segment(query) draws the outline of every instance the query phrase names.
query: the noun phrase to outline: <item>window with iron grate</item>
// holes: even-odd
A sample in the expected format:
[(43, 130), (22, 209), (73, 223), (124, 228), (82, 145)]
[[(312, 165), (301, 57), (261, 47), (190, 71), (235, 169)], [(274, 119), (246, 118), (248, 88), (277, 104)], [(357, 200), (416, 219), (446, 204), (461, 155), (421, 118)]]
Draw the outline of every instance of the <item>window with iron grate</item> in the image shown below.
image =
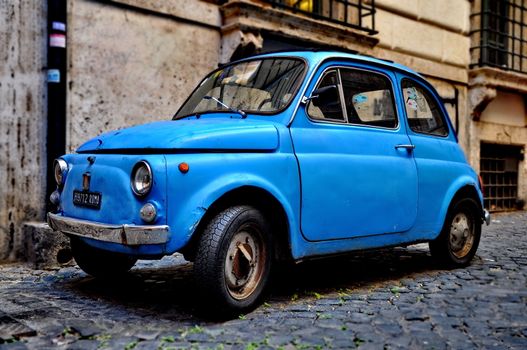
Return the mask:
[(527, 73), (527, 26), (525, 22), (527, 19), (527, 9), (525, 0), (481, 0), (475, 2), (473, 6), (473, 12), (471, 16), (471, 24), (472, 28), (471, 33), (472, 42), (471, 51), (471, 67), (476, 67), (489, 66), (519, 72)]
[(276, 7), (288, 10), (297, 13), (303, 14), (316, 19), (320, 19), (343, 25), (366, 32), (371, 35), (377, 33), (375, 30), (375, 0), (267, 0), (267, 2)]

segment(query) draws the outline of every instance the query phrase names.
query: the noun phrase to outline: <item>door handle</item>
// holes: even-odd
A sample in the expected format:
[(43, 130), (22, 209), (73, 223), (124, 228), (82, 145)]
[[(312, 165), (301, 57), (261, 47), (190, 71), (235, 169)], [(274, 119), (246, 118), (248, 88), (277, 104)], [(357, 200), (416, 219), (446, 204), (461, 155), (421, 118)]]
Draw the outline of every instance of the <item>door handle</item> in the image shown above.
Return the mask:
[(415, 145), (411, 144), (400, 144), (395, 146), (395, 149), (403, 148), (408, 150), (409, 151), (413, 151), (411, 150), (415, 149)]

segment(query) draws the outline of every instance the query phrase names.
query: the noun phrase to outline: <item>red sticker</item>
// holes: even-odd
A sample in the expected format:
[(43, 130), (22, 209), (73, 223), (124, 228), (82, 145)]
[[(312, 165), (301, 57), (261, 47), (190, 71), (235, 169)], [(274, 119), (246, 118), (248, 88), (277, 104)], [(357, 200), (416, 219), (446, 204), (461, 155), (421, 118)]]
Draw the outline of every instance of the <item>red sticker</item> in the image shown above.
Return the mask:
[(50, 47), (56, 47), (65, 48), (66, 46), (66, 36), (63, 34), (51, 34), (50, 37)]

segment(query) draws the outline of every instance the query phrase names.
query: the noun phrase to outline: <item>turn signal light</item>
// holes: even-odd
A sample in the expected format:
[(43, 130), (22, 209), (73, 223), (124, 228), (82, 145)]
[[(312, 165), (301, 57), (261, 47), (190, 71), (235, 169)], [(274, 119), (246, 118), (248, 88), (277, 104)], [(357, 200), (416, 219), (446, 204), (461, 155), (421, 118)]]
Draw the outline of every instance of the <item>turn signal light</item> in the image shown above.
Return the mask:
[(185, 174), (186, 173), (189, 171), (189, 165), (187, 163), (183, 162), (179, 164), (178, 167), (181, 173)]

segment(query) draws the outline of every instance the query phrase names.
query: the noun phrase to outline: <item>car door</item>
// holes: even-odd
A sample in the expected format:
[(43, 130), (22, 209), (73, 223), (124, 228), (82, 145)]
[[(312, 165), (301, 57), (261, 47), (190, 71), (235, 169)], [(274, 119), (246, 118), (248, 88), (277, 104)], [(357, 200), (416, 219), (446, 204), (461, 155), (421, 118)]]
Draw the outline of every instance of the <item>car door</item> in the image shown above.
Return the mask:
[(402, 94), (407, 123), (408, 134), (412, 143), (415, 147), (413, 154), (418, 169), (419, 207), (419, 226), (423, 231), (436, 232), (441, 228), (442, 223), (440, 215), (443, 211), (445, 196), (453, 183), (466, 172), (466, 161), (462, 152), (460, 152), (455, 134), (448, 120), (447, 114), (437, 93), (428, 84), (399, 72), (397, 75)]
[(341, 239), (372, 235), (402, 232), (411, 228), (415, 222), (417, 210), (417, 172), (412, 153), (412, 146), (405, 130), (405, 124), (400, 122), (394, 91), (395, 76), (391, 72), (365, 66), (347, 64), (327, 65), (320, 67), (320, 78), (308, 86), (307, 97), (316, 89), (337, 87), (337, 92), (330, 102), (327, 95), (314, 98), (300, 107), (290, 129), (301, 176), (301, 230), (306, 239), (314, 241)]

